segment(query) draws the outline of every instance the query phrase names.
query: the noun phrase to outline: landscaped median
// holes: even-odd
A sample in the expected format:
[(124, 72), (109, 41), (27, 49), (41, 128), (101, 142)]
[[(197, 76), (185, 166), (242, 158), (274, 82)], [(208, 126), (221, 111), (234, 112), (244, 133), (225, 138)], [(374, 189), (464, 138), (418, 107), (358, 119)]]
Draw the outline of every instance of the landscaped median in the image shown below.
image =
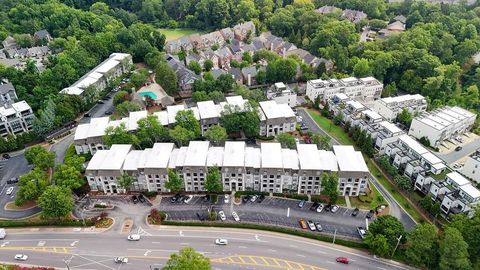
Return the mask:
[[(25, 220), (0, 220), (0, 228), (27, 227), (43, 227), (47, 226), (58, 227), (83, 227), (83, 221), (81, 220)], [(89, 220), (85, 220), (85, 226), (94, 226), (96, 222)]]

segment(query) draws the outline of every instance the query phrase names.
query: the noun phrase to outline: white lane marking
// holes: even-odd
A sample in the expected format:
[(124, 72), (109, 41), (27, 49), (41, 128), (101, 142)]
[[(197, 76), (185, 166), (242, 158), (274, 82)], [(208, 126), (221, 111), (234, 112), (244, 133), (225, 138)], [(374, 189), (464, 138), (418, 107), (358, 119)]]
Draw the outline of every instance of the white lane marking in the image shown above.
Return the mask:
[(147, 250), (144, 254), (143, 256), (148, 256), (149, 253), (151, 253), (151, 250)]
[(72, 246), (72, 247), (76, 245), (79, 241), (78, 240), (73, 242), (69, 245), (71, 246)]
[(9, 242), (5, 242), (1, 244), (1, 247), (4, 247), (9, 244)]
[(244, 246), (238, 246), (238, 248), (246, 249), (248, 247)]
[(48, 240), (49, 241), (71, 241), (80, 240), (78, 239), (21, 239), (17, 240), (8, 240), (11, 242), (24, 242), (39, 241), (43, 241), (43, 242)]
[(386, 269), (381, 267), (377, 267), (378, 269), (383, 270), (388, 270)]
[(297, 254), (298, 258), (299, 257), (305, 258), (306, 256), (301, 254)]
[(324, 261), (327, 263), (332, 264), (336, 264), (334, 262), (330, 261)]
[(183, 231), (179, 231), (179, 234), (182, 238), (184, 236)]
[(328, 253), (318, 250), (317, 252), (321, 254), (326, 254)]
[(114, 268), (108, 266), (102, 263), (102, 262), (111, 261), (111, 259), (108, 259), (100, 261), (95, 261), (86, 257), (82, 256), (78, 254), (74, 254), (77, 256), (84, 259), (85, 260), (90, 261), (90, 263), (88, 263), (80, 265), (74, 266), (74, 268), (83, 267), (88, 265), (97, 264), (106, 267), (108, 269), (114, 270)]
[(180, 243), (180, 245), (191, 245), (188, 243)]
[(268, 251), (272, 252), (276, 252), (276, 250), (272, 249), (268, 249)]
[(260, 240), (258, 235), (255, 235), (255, 239), (258, 241), (260, 241)]
[(297, 248), (297, 246), (295, 245), (288, 245), (293, 248)]
[(44, 246), (46, 242), (44, 241), (39, 241), (37, 244), (37, 246), (42, 247)]

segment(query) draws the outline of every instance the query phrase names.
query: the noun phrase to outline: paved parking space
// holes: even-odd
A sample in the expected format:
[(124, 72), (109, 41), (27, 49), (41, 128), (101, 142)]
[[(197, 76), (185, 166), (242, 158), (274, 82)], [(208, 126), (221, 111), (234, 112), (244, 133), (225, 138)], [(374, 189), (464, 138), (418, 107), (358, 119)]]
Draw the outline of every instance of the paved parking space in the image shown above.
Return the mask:
[(182, 202), (170, 203), (171, 197), (163, 197), (160, 206), (160, 210), (167, 212), (170, 220), (178, 220), (183, 221), (192, 220), (199, 221), (197, 214), (206, 219), (209, 207), (213, 207), (213, 211), (224, 211), (228, 222), (234, 222), (232, 215), (232, 211), (236, 211), (242, 221), (247, 222), (299, 228), (298, 220), (302, 218), (306, 221), (311, 220), (314, 222), (318, 222), (322, 225), (324, 233), (332, 234), (336, 231), (338, 235), (359, 238), (356, 228), (360, 226), (365, 227), (367, 211), (361, 210), (356, 217), (351, 216), (353, 209), (340, 207), (336, 213), (323, 211), (320, 213), (310, 210), (313, 203), (307, 202), (303, 208), (298, 207), (298, 200), (268, 197), (261, 203), (255, 202), (249, 202), (236, 205), (231, 202), (226, 205), (221, 196), (216, 204), (210, 204), (210, 202), (205, 202), (203, 196), (196, 196), (187, 204)]

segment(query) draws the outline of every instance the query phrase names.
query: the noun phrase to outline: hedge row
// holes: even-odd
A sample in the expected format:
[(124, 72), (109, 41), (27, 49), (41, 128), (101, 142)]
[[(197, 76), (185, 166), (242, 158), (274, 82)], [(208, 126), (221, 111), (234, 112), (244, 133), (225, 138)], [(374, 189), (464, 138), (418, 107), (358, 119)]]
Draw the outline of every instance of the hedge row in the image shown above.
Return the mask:
[[(334, 238), (329, 236), (320, 234), (314, 234), (306, 231), (302, 231), (289, 228), (272, 226), (259, 224), (245, 223), (229, 223), (221, 222), (223, 223), (209, 222), (193, 222), (171, 221), (167, 220), (162, 222), (162, 225), (181, 226), (215, 227), (238, 228), (248, 229), (252, 229), (268, 231), (293, 235), (316, 240), (327, 242), (332, 242)], [(335, 239), (335, 243), (341, 245), (354, 248), (360, 248), (367, 249), (367, 245), (362, 242), (358, 242), (342, 239), (337, 238)]]
[[(31, 221), (17, 220), (0, 220), (0, 227), (27, 227), (50, 226), (70, 227), (69, 226), (75, 227), (79, 227), (83, 226), (83, 224), (82, 220), (77, 221), (71, 220), (61, 220), (59, 221), (47, 220)], [(95, 222), (91, 220), (85, 220), (85, 225), (87, 226), (91, 226), (95, 225)]]
[(235, 197), (238, 198), (241, 196), (248, 195), (261, 195), (268, 196), (269, 194), (268, 192), (264, 192), (248, 191), (237, 191), (239, 192), (235, 192)]

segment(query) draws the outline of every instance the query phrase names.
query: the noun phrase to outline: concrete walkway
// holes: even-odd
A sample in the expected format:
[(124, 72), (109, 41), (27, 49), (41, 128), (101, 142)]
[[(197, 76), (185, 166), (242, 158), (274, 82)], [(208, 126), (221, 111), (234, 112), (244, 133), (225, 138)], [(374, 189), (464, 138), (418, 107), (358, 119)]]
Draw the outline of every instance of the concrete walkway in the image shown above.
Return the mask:
[(349, 201), (349, 196), (345, 196), (345, 198), (346, 206), (349, 208), (353, 207), (351, 205), (350, 199)]

